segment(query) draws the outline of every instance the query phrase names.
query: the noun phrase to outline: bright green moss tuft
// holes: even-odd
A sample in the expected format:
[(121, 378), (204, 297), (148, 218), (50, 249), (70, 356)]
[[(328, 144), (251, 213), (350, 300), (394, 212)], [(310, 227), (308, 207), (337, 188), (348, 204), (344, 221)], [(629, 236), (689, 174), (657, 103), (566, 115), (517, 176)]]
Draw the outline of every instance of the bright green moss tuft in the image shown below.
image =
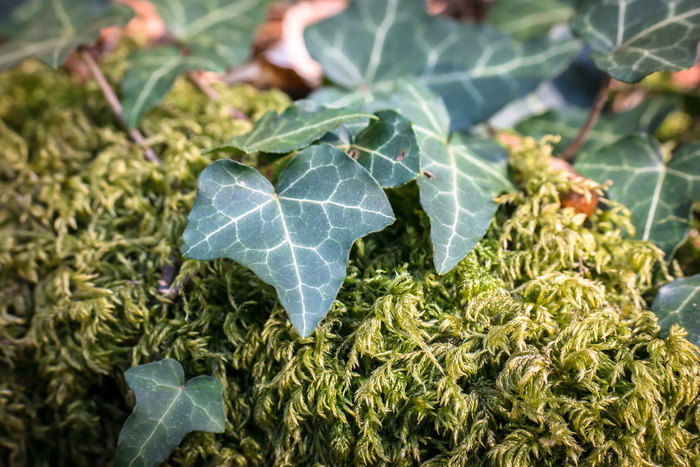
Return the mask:
[(410, 187), (391, 194), (401, 222), (355, 245), (346, 281), (333, 309), (310, 338), (298, 339), (272, 289), (231, 261), (185, 262), (175, 280), (183, 292), (172, 301), (157, 289), (166, 263), (175, 260), (199, 173), (212, 159), (200, 152), (249, 127), (229, 117), (231, 104), (251, 115), (285, 103), (277, 96), (242, 87), (225, 91), (221, 104), (212, 104), (181, 81), (166, 102), (144, 119), (143, 127), (164, 162), (163, 169), (145, 162), (140, 151), (116, 128), (94, 87), (76, 86), (63, 75), (31, 65), (0, 77), (0, 323), (0, 456), (11, 465), (92, 465), (108, 462), (131, 404), (122, 375), (129, 367), (164, 357), (178, 358), (188, 375), (209, 374), (223, 381), (227, 418), (226, 434), (192, 433), (170, 459), (176, 465), (505, 465), (700, 465), (700, 366), (696, 352), (677, 327), (663, 340), (645, 301), (667, 277), (660, 252), (647, 243), (630, 240), (630, 218), (622, 206), (606, 205), (589, 219), (559, 205), (559, 193), (581, 188), (549, 167), (549, 148), (532, 141), (512, 155), (511, 166), (523, 191), (503, 196), (500, 211), (485, 239), (451, 274), (435, 275), (424, 216), (415, 213), (417, 196)]

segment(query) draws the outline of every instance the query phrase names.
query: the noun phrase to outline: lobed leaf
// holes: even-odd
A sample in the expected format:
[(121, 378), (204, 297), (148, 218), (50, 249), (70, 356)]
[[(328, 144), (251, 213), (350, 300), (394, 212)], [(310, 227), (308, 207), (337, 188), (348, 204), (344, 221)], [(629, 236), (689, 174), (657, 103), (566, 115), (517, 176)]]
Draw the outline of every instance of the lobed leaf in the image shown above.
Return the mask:
[(9, 40), (0, 46), (0, 70), (11, 68), (23, 60), (35, 56), (48, 65), (54, 67), (62, 65), (67, 55), (79, 46), (92, 44), (99, 37), (101, 29), (108, 26), (125, 24), (133, 15), (132, 10), (122, 5), (115, 4), (107, 0), (87, 0), (78, 2), (70, 0), (51, 0), (43, 2), (32, 1), (15, 7), (11, 10), (12, 17), (10, 21), (3, 21), (3, 30), (10, 33)]
[(184, 233), (183, 254), (189, 258), (203, 260), (227, 257), (249, 268), (263, 280), (275, 287), (292, 323), (302, 337), (308, 336), (328, 312), (345, 278), (345, 272), (351, 246), (358, 238), (383, 229), (394, 221), (391, 207), (382, 189), (367, 171), (340, 149), (324, 144), (307, 148), (294, 157), (281, 174), (277, 190), (255, 169), (230, 160), (219, 160), (204, 170), (200, 177), (197, 196)]
[(265, 0), (152, 0), (160, 16), (165, 23), (168, 30), (179, 43), (187, 47), (189, 56), (197, 59), (215, 63), (221, 68), (242, 63), (249, 58), (255, 31), (264, 21), (266, 4)]
[(363, 118), (377, 118), (371, 114), (349, 109), (339, 109), (324, 107), (318, 107), (315, 103), (305, 100), (295, 102), (280, 115), (273, 111), (267, 113), (256, 122), (252, 130), (247, 134), (234, 137), (225, 146), (217, 147), (214, 151), (233, 151), (240, 150), (248, 153), (257, 152), (285, 153), (305, 147), (337, 127), (346, 122)]
[(377, 119), (370, 121), (368, 126), (355, 135), (351, 131), (339, 138), (344, 151), (352, 154), (361, 165), (366, 168), (375, 180), (384, 188), (390, 188), (397, 187), (417, 178), (420, 172), (420, 150), (415, 133), (409, 120), (393, 110), (384, 110), (374, 113)]
[(700, 40), (700, 4), (695, 0), (582, 0), (578, 8), (578, 14), (571, 20), (571, 26), (575, 33), (589, 44), (594, 52), (591, 57), (599, 68), (605, 71), (615, 79), (634, 84), (653, 72), (662, 71), (676, 71), (690, 68), (695, 64), (697, 56), (697, 47)]
[(598, 151), (585, 154), (575, 166), (580, 173), (599, 182), (612, 181), (612, 186), (608, 189), (611, 199), (624, 204), (631, 210), (633, 224), (637, 230), (637, 238), (652, 242), (664, 251), (669, 261), (675, 250), (687, 235), (691, 208), (694, 201), (700, 200), (700, 143), (690, 144), (676, 151), (670, 161), (666, 161), (661, 149), (652, 138), (647, 135), (636, 134)]
[(183, 55), (178, 48), (165, 46), (151, 49), (144, 49), (135, 51), (128, 57), (129, 67), (121, 84), (125, 121), (130, 129), (136, 127), (144, 113), (159, 103), (170, 90), (178, 76), (185, 72), (197, 69), (213, 71), (222, 71), (217, 63), (191, 56)]
[(441, 99), (423, 86), (403, 80), (391, 98), (375, 105), (392, 104), (413, 123), (421, 151), (423, 175), (418, 178), (421, 205), (430, 219), (435, 268), (442, 274), (448, 272), (469, 253), (485, 233), (497, 208), (493, 198), (499, 192), (513, 188), (506, 175), (506, 151), (493, 141), (454, 134), (449, 138), (450, 121), (447, 110)]
[(689, 277), (678, 279), (661, 287), (652, 305), (652, 310), (659, 319), (659, 325), (662, 332), (667, 332), (673, 324), (678, 324), (688, 331), (688, 340), (696, 346), (700, 348), (700, 273)]
[(115, 466), (141, 467), (152, 466), (163, 461), (181, 441), (188, 432), (195, 431), (204, 431), (221, 433), (226, 429), (222, 396), (223, 386), (219, 380), (209, 376), (194, 377), (185, 384), (182, 366), (175, 360), (169, 358), (156, 362), (137, 366), (126, 371), (125, 376), (127, 383), (136, 396), (136, 406), (121, 431), (114, 461)]
[(412, 0), (390, 0), (383, 2), (372, 0), (355, 0), (343, 13), (306, 29), (305, 35), (307, 46), (312, 56), (320, 62), (327, 76), (336, 84), (347, 89), (350, 96), (343, 97), (341, 92), (333, 91), (333, 100), (349, 102), (367, 101), (375, 94), (393, 88), (395, 80), (406, 77), (416, 77), (444, 99), (450, 112), (452, 129), (461, 129), (486, 119), (510, 101), (531, 91), (545, 78), (562, 70), (580, 48), (578, 42), (566, 39), (558, 41), (546, 39), (527, 43), (513, 42), (509, 37), (486, 26), (459, 23), (453, 20), (427, 15), (423, 3)]

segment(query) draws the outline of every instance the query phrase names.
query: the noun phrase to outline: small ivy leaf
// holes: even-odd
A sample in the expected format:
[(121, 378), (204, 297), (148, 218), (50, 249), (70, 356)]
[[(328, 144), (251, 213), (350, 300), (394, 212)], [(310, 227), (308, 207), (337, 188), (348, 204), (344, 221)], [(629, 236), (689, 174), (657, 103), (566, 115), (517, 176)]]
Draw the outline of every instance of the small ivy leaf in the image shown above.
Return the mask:
[(554, 25), (566, 22), (576, 13), (572, 6), (561, 0), (511, 0), (507, 2), (494, 2), (489, 8), (487, 21), (500, 31), (509, 34), (519, 40), (527, 40), (546, 35), (548, 30)]
[(584, 0), (578, 8), (578, 14), (571, 20), (571, 26), (575, 33), (589, 44), (594, 52), (591, 57), (599, 68), (605, 71), (615, 79), (629, 83), (636, 83), (653, 72), (662, 71), (677, 71), (692, 67), (696, 61), (698, 43), (700, 39), (700, 6), (696, 0), (611, 0), (603, 2), (596, 0)]
[(205, 260), (226, 257), (248, 267), (264, 281), (275, 287), (292, 323), (302, 337), (308, 336), (328, 312), (344, 280), (351, 246), (358, 238), (383, 229), (394, 221), (392, 210), (385, 193), (365, 169), (340, 149), (324, 144), (307, 148), (294, 157), (281, 174), (276, 193), (272, 185), (255, 169), (230, 160), (219, 160), (203, 171), (200, 177), (197, 196), (184, 233), (183, 253), (187, 258)]
[(249, 58), (255, 30), (263, 23), (267, 1), (261, 0), (209, 0), (205, 2), (198, 0), (152, 0), (159, 15), (165, 23), (168, 30), (177, 41), (187, 47), (189, 56), (197, 59), (215, 63), (221, 68), (230, 65), (236, 65), (244, 62)]
[(416, 178), (420, 172), (420, 151), (417, 140), (410, 121), (392, 109), (375, 112), (377, 119), (373, 121), (363, 130), (358, 133), (346, 147), (348, 152), (363, 166), (364, 166), (383, 188), (391, 188), (400, 186)]
[(652, 242), (664, 251), (670, 261), (675, 250), (686, 237), (689, 226), (689, 219), (693, 201), (700, 200), (700, 143), (690, 144), (676, 151), (670, 161), (666, 164), (662, 151), (652, 138), (647, 135), (635, 134), (599, 151), (586, 154), (575, 165), (577, 171), (583, 175), (599, 182), (610, 180), (614, 183), (609, 189), (609, 195), (612, 199), (625, 205), (630, 209), (633, 223), (637, 231), (637, 238)]
[(652, 305), (652, 311), (657, 315), (662, 333), (667, 333), (673, 324), (678, 324), (688, 331), (688, 340), (696, 346), (700, 348), (700, 273), (689, 277), (678, 279), (661, 287)]
[[(594, 152), (614, 143), (625, 137), (637, 132), (654, 133), (669, 113), (678, 108), (678, 101), (672, 97), (660, 96), (645, 100), (642, 104), (628, 111), (614, 115), (602, 115), (589, 135), (581, 150), (583, 152)], [(522, 122), (516, 127), (519, 132), (537, 138), (550, 134), (561, 136), (561, 140), (554, 145), (555, 149), (562, 150), (575, 138), (588, 116), (587, 110), (570, 106), (563, 106), (557, 110), (549, 112)]]
[(212, 71), (222, 71), (218, 64), (204, 59), (183, 55), (177, 47), (159, 47), (151, 49), (137, 50), (128, 57), (129, 67), (121, 84), (125, 122), (129, 128), (135, 128), (145, 112), (157, 105), (169, 91), (179, 75), (185, 72), (197, 69)]
[[(426, 13), (423, 2), (412, 0), (390, 0), (383, 2), (372, 0), (354, 0), (344, 12), (330, 19), (311, 26), (305, 30), (305, 38), (310, 54), (319, 61), (328, 77), (336, 84), (347, 89), (351, 96), (342, 98), (337, 91), (333, 92), (336, 101), (358, 101), (392, 87), (395, 80), (404, 77), (416, 77), (444, 99), (450, 112), (452, 129), (462, 129), (486, 119), (510, 101), (533, 90), (540, 81), (563, 70), (581, 46), (578, 42), (568, 39), (557, 41), (547, 39), (526, 43), (513, 42), (509, 37), (483, 25), (465, 24), (449, 19), (431, 16)], [(347, 30), (362, 31), (362, 34), (347, 34)], [(324, 91), (327, 99), (331, 91)]]
[(306, 147), (343, 123), (362, 118), (377, 118), (371, 114), (349, 109), (337, 109), (320, 106), (313, 102), (306, 100), (300, 100), (295, 102), (281, 114), (274, 111), (268, 112), (256, 122), (252, 130), (247, 134), (234, 137), (224, 146), (213, 149), (213, 151), (225, 151), (234, 152), (238, 150), (250, 153), (256, 152), (285, 153)]
[(493, 198), (498, 192), (514, 189), (506, 175), (506, 151), (495, 142), (454, 134), (449, 138), (450, 121), (447, 110), (441, 98), (432, 93), (428, 88), (404, 79), (398, 83), (394, 96), (376, 105), (392, 104), (405, 116), (411, 120), (421, 149), (421, 165), (424, 175), (418, 178), (421, 205), (430, 219), (431, 229), (430, 234), (434, 252), (434, 263), (437, 271), (442, 274), (448, 272), (468, 254), (485, 233), (497, 208)]
[(210, 376), (198, 376), (185, 383), (183, 369), (179, 362), (169, 358), (156, 362), (137, 366), (126, 371), (125, 376), (127, 383), (136, 396), (136, 405), (132, 414), (127, 420), (121, 431), (114, 461), (115, 467), (149, 467), (163, 461), (190, 431), (204, 431), (222, 433), (225, 428), (225, 421), (222, 395), (223, 387), (220, 381)]
[(0, 47), (0, 70), (10, 68), (25, 59), (35, 56), (48, 65), (55, 68), (61, 66), (67, 55), (79, 46), (92, 44), (99, 36), (102, 28), (114, 25), (124, 25), (133, 15), (132, 10), (122, 5), (118, 5), (108, 0), (87, 0), (78, 2), (70, 0), (54, 0), (42, 3), (39, 8), (37, 2), (28, 2), (12, 10), (12, 20), (22, 24), (22, 28), (5, 27), (6, 30), (13, 33), (9, 40)]

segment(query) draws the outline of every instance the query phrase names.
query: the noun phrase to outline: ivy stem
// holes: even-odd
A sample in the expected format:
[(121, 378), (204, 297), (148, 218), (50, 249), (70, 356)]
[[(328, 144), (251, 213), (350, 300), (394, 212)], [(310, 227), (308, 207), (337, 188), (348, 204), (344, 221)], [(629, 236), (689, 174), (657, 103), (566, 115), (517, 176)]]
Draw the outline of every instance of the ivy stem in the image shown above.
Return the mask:
[(576, 137), (564, 150), (559, 157), (570, 163), (586, 141), (590, 132), (594, 127), (607, 101), (610, 90), (610, 86), (611, 80), (610, 76), (606, 72), (601, 80), (600, 87), (588, 116)]
[(79, 53), (82, 59), (88, 67), (94, 79), (96, 80), (101, 91), (120, 124), (124, 127), (134, 142), (141, 147), (147, 160), (162, 165), (162, 161), (159, 159), (151, 148), (147, 146), (145, 139), (138, 129), (129, 129), (124, 118), (122, 105), (114, 92), (111, 88), (100, 68), (90, 54), (83, 50)]

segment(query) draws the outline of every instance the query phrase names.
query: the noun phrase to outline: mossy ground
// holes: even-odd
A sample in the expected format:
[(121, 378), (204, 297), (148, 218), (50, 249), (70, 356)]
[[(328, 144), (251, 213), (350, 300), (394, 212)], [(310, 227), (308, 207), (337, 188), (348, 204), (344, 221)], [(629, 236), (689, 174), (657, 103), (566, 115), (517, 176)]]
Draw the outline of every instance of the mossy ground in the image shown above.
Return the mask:
[(128, 367), (166, 357), (179, 359), (189, 377), (207, 373), (223, 381), (227, 420), (226, 434), (192, 433), (168, 460), (173, 465), (623, 465), (700, 465), (700, 362), (679, 327), (663, 338), (646, 301), (668, 277), (660, 252), (649, 244), (629, 239), (630, 221), (622, 206), (607, 205), (588, 218), (560, 205), (558, 194), (581, 187), (549, 168), (547, 147), (530, 141), (511, 158), (513, 173), (522, 190), (502, 197), (502, 207), (483, 241), (452, 273), (438, 277), (433, 268), (426, 219), (417, 209), (415, 186), (390, 193), (399, 221), (387, 230), (358, 242), (353, 251), (346, 281), (331, 312), (312, 336), (301, 340), (290, 325), (271, 288), (231, 261), (185, 262), (175, 280), (182, 293), (170, 300), (158, 288), (165, 265), (179, 258), (180, 237), (195, 194), (196, 177), (212, 158), (201, 151), (248, 127), (230, 117), (231, 104), (252, 116), (285, 104), (281, 96), (240, 87), (225, 91), (222, 103), (211, 103), (183, 82), (141, 126), (164, 162), (163, 168), (145, 161), (140, 151), (116, 126), (94, 85), (77, 85), (64, 75), (30, 64), (0, 77), (0, 459), (9, 465), (101, 465), (110, 463), (120, 428), (133, 405), (122, 377)]

